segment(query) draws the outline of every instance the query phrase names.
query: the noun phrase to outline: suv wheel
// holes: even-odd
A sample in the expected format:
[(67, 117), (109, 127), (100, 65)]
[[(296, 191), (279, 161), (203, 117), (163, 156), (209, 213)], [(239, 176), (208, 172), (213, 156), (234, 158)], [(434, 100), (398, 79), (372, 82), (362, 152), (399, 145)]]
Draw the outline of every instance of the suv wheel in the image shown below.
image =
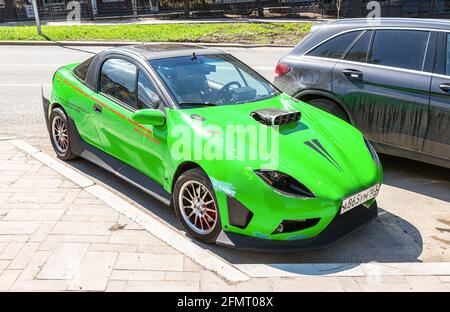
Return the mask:
[(342, 119), (350, 124), (350, 120), (346, 112), (339, 106), (334, 102), (330, 100), (320, 98), (318, 99), (314, 99), (306, 102), (311, 105), (323, 110), (337, 117)]

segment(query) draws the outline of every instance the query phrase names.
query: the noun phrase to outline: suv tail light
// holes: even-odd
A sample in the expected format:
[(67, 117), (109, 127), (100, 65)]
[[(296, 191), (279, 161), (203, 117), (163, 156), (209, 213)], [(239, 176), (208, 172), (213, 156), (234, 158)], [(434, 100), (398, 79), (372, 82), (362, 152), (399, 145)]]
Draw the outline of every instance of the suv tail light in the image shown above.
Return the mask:
[(289, 65), (282, 63), (278, 63), (276, 66), (275, 71), (275, 75), (276, 77), (280, 77), (286, 74), (291, 71), (291, 69)]

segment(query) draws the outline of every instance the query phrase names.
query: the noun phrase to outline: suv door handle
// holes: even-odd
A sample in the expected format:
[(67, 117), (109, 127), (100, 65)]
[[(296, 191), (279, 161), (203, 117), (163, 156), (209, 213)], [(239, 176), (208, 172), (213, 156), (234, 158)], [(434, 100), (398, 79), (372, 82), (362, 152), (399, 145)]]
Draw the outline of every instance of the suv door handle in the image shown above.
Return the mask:
[(440, 89), (445, 92), (450, 92), (450, 84), (445, 83), (440, 85)]
[(94, 112), (99, 113), (103, 112), (102, 111), (102, 108), (99, 104), (95, 103), (93, 107), (94, 111)]
[(352, 69), (344, 69), (342, 72), (344, 75), (350, 78), (355, 79), (361, 79), (363, 77), (363, 73), (361, 71)]

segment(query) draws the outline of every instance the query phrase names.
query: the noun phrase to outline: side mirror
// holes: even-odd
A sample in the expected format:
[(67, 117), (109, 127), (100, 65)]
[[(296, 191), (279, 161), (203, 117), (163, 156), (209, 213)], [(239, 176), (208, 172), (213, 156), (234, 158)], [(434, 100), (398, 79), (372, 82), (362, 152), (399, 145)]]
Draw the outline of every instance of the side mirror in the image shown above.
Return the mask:
[(135, 112), (132, 116), (132, 120), (140, 124), (143, 124), (157, 126), (163, 126), (165, 123), (166, 119), (164, 114), (162, 111), (155, 109), (143, 109)]

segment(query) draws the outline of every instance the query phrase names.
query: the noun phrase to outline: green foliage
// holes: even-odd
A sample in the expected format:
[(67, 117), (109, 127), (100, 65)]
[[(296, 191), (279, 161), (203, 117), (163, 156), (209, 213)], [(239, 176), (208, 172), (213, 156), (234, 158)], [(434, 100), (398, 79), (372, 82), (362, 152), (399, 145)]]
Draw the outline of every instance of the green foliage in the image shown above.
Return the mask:
[(87, 41), (130, 41), (153, 42), (190, 42), (243, 43), (268, 44), (272, 43), (285, 44), (296, 44), (310, 29), (311, 23), (237, 23), (199, 24), (192, 23), (188, 24), (131, 25), (106, 25), (102, 26), (94, 25), (60, 26), (42, 26), (43, 36), (38, 36), (35, 26), (0, 27), (0, 40), (22, 40)]

